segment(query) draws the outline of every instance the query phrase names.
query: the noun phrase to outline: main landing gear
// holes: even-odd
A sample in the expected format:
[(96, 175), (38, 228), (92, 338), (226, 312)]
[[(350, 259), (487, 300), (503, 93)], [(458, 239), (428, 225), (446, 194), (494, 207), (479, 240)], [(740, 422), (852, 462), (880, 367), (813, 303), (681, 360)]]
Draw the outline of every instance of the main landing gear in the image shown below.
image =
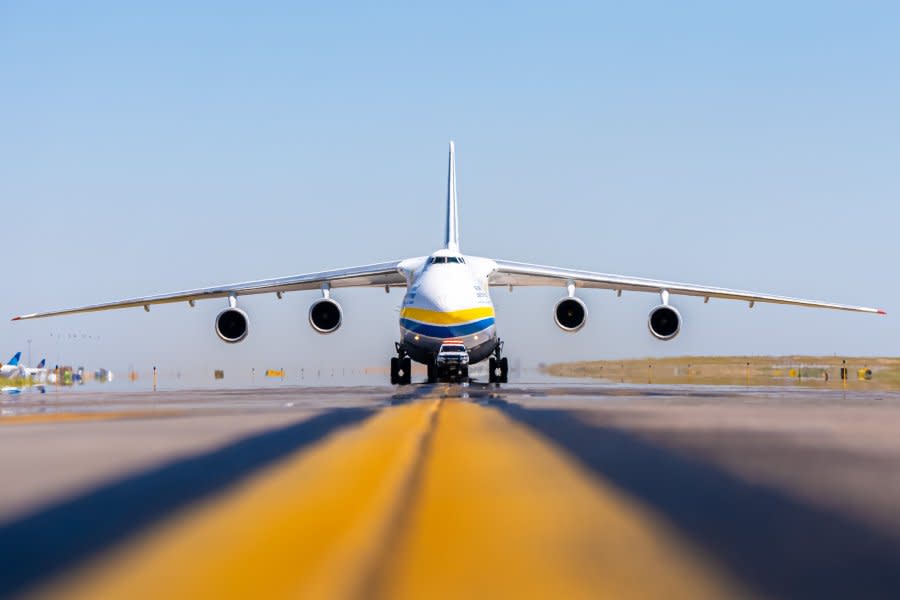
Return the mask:
[(494, 350), (494, 356), (490, 357), (489, 362), (489, 383), (508, 383), (508, 359), (505, 357), (501, 357), (503, 342), (501, 341)]
[[(412, 362), (407, 353), (400, 344), (396, 343), (397, 356), (391, 359), (391, 384), (398, 385), (409, 385), (411, 381)], [(500, 342), (495, 349), (493, 355), (489, 359), (489, 383), (507, 383), (509, 370), (508, 359), (502, 355), (503, 342)], [(442, 375), (435, 364), (428, 363), (427, 380), (430, 384), (440, 380)], [(455, 374), (454, 379), (461, 382), (468, 381), (468, 367)]]
[(399, 356), (391, 358), (391, 384), (407, 385), (411, 383), (411, 376), (412, 362), (402, 347), (399, 343), (394, 343)]
[(437, 366), (432, 362), (427, 363), (427, 383), (432, 384), (438, 382), (438, 373)]

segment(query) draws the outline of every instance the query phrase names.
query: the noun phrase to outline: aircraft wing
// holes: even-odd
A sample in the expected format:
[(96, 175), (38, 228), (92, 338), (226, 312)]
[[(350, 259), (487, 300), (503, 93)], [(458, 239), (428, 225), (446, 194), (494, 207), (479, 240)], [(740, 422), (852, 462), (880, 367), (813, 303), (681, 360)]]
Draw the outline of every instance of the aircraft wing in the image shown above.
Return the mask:
[(257, 294), (319, 289), (326, 283), (332, 288), (355, 287), (406, 286), (407, 280), (401, 268), (402, 261), (393, 261), (362, 266), (295, 275), (291, 276), (223, 285), (129, 299), (118, 301), (73, 308), (28, 314), (14, 317), (13, 321), (124, 308), (143, 307), (148, 310), (150, 305), (167, 303), (186, 302), (193, 303), (198, 300)]
[(490, 286), (564, 286), (571, 282), (577, 287), (607, 289), (611, 290), (661, 293), (666, 292), (672, 295), (698, 296), (707, 299), (716, 298), (749, 302), (751, 306), (758, 302), (792, 305), (879, 314), (884, 315), (885, 311), (880, 309), (809, 300), (737, 290), (649, 279), (538, 265), (502, 260), (494, 260), (496, 267), (489, 276)]

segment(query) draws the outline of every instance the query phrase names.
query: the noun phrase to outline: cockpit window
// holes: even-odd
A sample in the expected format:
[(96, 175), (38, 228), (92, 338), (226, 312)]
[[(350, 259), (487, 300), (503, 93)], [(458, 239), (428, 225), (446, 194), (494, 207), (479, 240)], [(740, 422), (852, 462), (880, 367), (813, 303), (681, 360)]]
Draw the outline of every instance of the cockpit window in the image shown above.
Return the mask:
[(464, 259), (460, 257), (450, 256), (436, 256), (429, 259), (429, 264), (446, 264), (448, 263), (465, 264)]

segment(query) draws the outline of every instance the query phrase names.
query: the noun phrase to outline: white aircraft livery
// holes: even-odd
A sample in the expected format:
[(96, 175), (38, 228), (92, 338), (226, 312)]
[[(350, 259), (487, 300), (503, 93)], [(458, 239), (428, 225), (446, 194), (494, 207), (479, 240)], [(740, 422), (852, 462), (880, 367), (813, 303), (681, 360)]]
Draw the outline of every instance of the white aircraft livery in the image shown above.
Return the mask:
[(23, 370), (24, 376), (39, 382), (47, 379), (48, 371), (46, 368), (46, 358), (42, 358), (36, 367), (24, 367)]
[(155, 295), (76, 308), (23, 315), (12, 320), (19, 320), (141, 306), (148, 312), (153, 304), (185, 302), (193, 307), (196, 300), (224, 298), (228, 304), (215, 318), (215, 332), (225, 343), (238, 343), (248, 335), (249, 315), (236, 302), (241, 295), (275, 293), (279, 299), (283, 293), (302, 290), (319, 290), (322, 296), (311, 304), (308, 315), (310, 326), (321, 335), (335, 332), (344, 321), (341, 306), (331, 294), (334, 289), (348, 287), (405, 287), (400, 313), (400, 341), (395, 344), (396, 355), (391, 361), (391, 383), (409, 384), (412, 360), (427, 365), (429, 382), (444, 378), (447, 373), (437, 368), (451, 357), (458, 362), (452, 372), (461, 379), (468, 377), (468, 366), (489, 359), (489, 381), (499, 384), (508, 380), (508, 361), (502, 354), (503, 345), (497, 333), (494, 308), (490, 295), (490, 287), (557, 286), (566, 294), (556, 304), (552, 315), (557, 326), (567, 332), (577, 332), (585, 325), (588, 313), (585, 303), (575, 294), (579, 288), (608, 289), (620, 295), (625, 291), (658, 293), (661, 303), (650, 311), (647, 324), (651, 334), (660, 340), (672, 340), (681, 330), (682, 319), (678, 310), (669, 303), (672, 295), (747, 301), (750, 307), (760, 302), (883, 314), (884, 310), (719, 288), (463, 255), (460, 250), (454, 143), (450, 143), (444, 246), (431, 255), (353, 267)]
[(24, 377), (24, 369), (19, 363), (21, 355), (21, 352), (16, 352), (14, 356), (5, 364), (0, 364), (0, 377), (6, 378), (15, 377)]

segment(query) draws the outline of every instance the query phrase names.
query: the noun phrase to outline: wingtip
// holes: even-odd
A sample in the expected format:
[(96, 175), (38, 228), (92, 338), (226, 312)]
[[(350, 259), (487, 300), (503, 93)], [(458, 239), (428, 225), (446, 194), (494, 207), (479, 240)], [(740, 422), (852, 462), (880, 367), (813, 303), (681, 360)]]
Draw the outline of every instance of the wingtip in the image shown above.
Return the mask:
[(22, 319), (22, 317), (20, 316), (16, 316), (12, 318), (11, 321), (17, 321)]
[(877, 312), (877, 314), (885, 316), (887, 315), (886, 311), (882, 309), (878, 309)]

